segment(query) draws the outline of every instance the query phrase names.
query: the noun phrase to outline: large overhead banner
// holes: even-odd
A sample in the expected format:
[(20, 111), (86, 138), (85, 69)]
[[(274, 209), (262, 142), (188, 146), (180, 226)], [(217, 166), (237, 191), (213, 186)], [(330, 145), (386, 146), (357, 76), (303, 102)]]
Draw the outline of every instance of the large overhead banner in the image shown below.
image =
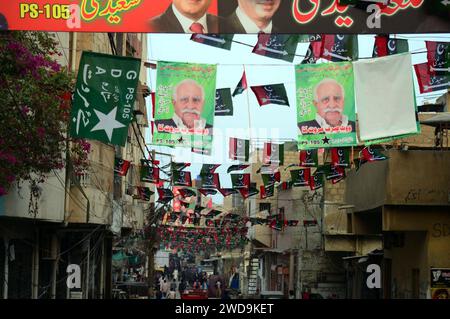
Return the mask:
[(298, 148), (301, 150), (308, 149), (332, 147), (352, 146), (357, 144), (356, 137), (354, 86), (353, 67), (351, 62), (335, 62), (337, 63), (317, 64), (303, 64), (295, 66), (296, 82), (297, 112), (298, 138)]
[(216, 65), (169, 62), (159, 62), (157, 72), (155, 117), (154, 126), (153, 143), (159, 145), (188, 147), (210, 151), (212, 147), (214, 114), (215, 110), (216, 84), (216, 75), (217, 69)]
[[(144, 32), (167, 33), (257, 33), (261, 32), (287, 34), (330, 33), (338, 34), (349, 33), (367, 33), (371, 34), (392, 33), (424, 33), (447, 32), (450, 28), (450, 6), (447, 1), (403, 0), (391, 0), (388, 6), (367, 1), (325, 0), (268, 0), (264, 1), (242, 0), (239, 8), (237, 0), (121, 0), (4, 0), (0, 9), (1, 27), (13, 30), (63, 31), (90, 32)], [(191, 25), (188, 19), (180, 19), (183, 15), (203, 23)], [(251, 20), (260, 17), (258, 23)]]

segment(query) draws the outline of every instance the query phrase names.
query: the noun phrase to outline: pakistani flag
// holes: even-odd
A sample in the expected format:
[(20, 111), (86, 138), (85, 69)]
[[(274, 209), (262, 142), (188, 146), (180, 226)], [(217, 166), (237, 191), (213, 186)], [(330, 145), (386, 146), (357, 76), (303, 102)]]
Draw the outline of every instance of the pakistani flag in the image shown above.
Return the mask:
[(80, 62), (71, 114), (70, 133), (71, 137), (92, 139), (115, 145), (125, 146), (128, 134), (128, 126), (133, 118), (134, 102), (136, 97), (141, 61), (135, 58), (103, 54), (83, 51)]
[(263, 163), (266, 164), (283, 166), (284, 162), (284, 144), (264, 143), (263, 156)]
[(321, 53), (320, 57), (328, 60), (334, 62), (353, 61), (358, 59), (358, 44), (357, 35), (345, 34), (327, 34), (323, 35), (322, 42)]
[(191, 36), (190, 40), (199, 43), (227, 50), (231, 49), (232, 42), (234, 35), (232, 34), (196, 34), (196, 33)]
[(420, 94), (436, 91), (446, 90), (450, 85), (450, 75), (441, 75), (431, 74), (429, 66), (426, 62), (424, 63), (414, 65), (414, 68), (418, 82)]
[(251, 141), (242, 139), (236, 138), (230, 138), (229, 143), (229, 158), (233, 160), (237, 160), (243, 162), (248, 162), (249, 158), (249, 150), (250, 142)]
[(450, 42), (441, 42), (425, 41), (427, 50), (427, 57), (429, 69), (431, 74), (438, 75), (450, 75)]
[(243, 74), (239, 82), (232, 95), (234, 97), (237, 95), (241, 94), (248, 88), (247, 81), (246, 77), (245, 70), (244, 70)]
[(151, 195), (152, 195), (155, 193), (149, 189), (151, 188), (145, 187), (137, 187), (139, 196), (140, 199), (146, 201), (150, 201)]
[(232, 116), (233, 114), (233, 106), (231, 93), (231, 89), (229, 88), (225, 88), (221, 89), (216, 89), (215, 104), (215, 116)]
[(154, 183), (158, 183), (159, 181), (159, 168), (154, 166), (152, 162), (149, 160), (141, 159), (140, 180), (143, 182)]
[(260, 185), (260, 199), (265, 199), (269, 197), (273, 197), (274, 195), (275, 186), (274, 185), (268, 186)]
[(272, 58), (284, 60), (290, 62), (292, 62), (295, 56), (297, 45), (299, 41), (299, 35), (281, 34), (273, 34), (259, 33), (258, 36), (258, 41), (253, 49), (253, 53), (261, 55)]
[(172, 177), (172, 182), (174, 186), (181, 186), (192, 187), (191, 174), (190, 172), (180, 171), (174, 171)]
[(224, 197), (226, 197), (233, 194), (238, 193), (238, 191), (232, 188), (220, 188), (219, 191)]
[(206, 196), (212, 195), (216, 195), (217, 194), (217, 190), (209, 188), (201, 188), (197, 190), (203, 195)]
[(115, 160), (114, 173), (118, 175), (119, 176), (126, 176), (131, 163), (132, 162), (128, 161), (116, 157)]
[(300, 166), (307, 167), (317, 167), (318, 165), (318, 150), (316, 149), (312, 149), (310, 150), (304, 150), (300, 151), (299, 155), (300, 161)]
[(251, 88), (255, 95), (260, 106), (271, 104), (285, 105), (289, 107), (289, 103), (284, 85), (285, 84), (271, 84), (273, 85), (256, 86), (252, 86)]
[(375, 38), (374, 48), (373, 52), (372, 57), (381, 57), (400, 53), (404, 53), (409, 51), (408, 40), (402, 39), (390, 39), (389, 36), (381, 35), (377, 35)]
[(214, 174), (216, 169), (222, 164), (203, 164), (201, 169), (200, 174), (201, 176), (210, 174)]
[(292, 184), (294, 187), (298, 187), (309, 186), (310, 180), (311, 175), (310, 168), (304, 168), (306, 169), (302, 169), (292, 170), (290, 171)]
[(205, 189), (209, 188), (210, 189), (220, 189), (220, 182), (219, 175), (218, 173), (215, 173), (211, 174), (207, 174), (201, 175), (202, 185), (201, 187)]
[(311, 175), (309, 185), (311, 190), (316, 190), (323, 187), (323, 180), (324, 174), (322, 173), (318, 173), (316, 172), (315, 174)]
[(249, 167), (249, 165), (245, 165), (239, 164), (237, 165), (232, 165), (227, 169), (227, 173), (229, 173), (233, 171), (236, 171), (243, 170)]
[(350, 152), (348, 148), (332, 148), (331, 151), (332, 165), (341, 167), (350, 168), (351, 165), (350, 160)]
[(271, 186), (272, 186), (276, 183), (274, 182), (280, 182), (281, 175), (280, 172), (275, 172), (277, 173), (269, 174), (261, 174), (262, 179), (264, 184), (266, 187)]
[(305, 56), (301, 63), (304, 64), (315, 64), (320, 57), (322, 45), (322, 41), (313, 41), (315, 42), (310, 42), (310, 44)]
[(158, 196), (158, 202), (167, 203), (173, 199), (175, 197), (170, 189), (161, 188), (157, 188)]
[(230, 174), (232, 182), (232, 185), (233, 189), (241, 189), (246, 188), (247, 190), (250, 186), (250, 174), (248, 173), (244, 173), (246, 174)]

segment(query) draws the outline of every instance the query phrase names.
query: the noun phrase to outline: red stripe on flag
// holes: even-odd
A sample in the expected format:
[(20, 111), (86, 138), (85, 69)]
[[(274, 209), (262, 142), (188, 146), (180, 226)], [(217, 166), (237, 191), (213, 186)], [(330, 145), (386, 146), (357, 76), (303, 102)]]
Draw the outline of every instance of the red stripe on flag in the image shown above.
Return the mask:
[[(152, 117), (154, 120), (155, 116), (155, 92), (153, 92), (152, 94), (151, 92), (152, 108)], [(152, 133), (153, 135), (153, 130)]]
[(229, 143), (229, 158), (233, 160), (236, 160), (237, 144), (237, 139), (235, 138), (230, 138)]
[(248, 88), (246, 76), (245, 70), (243, 71), (242, 82), (242, 86), (244, 90)]
[(378, 58), (379, 57), (387, 56), (388, 54), (387, 43), (388, 45), (388, 38), (385, 36), (376, 36), (375, 39), (375, 44)]

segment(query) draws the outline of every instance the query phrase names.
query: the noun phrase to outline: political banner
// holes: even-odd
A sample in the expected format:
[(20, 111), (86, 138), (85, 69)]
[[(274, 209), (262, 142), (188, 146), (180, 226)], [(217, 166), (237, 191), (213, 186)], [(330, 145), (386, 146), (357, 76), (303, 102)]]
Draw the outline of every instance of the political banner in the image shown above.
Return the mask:
[(215, 109), (216, 85), (216, 65), (179, 63), (175, 62), (159, 62), (157, 70), (155, 121), (155, 130), (153, 136), (153, 143), (157, 145), (174, 146), (208, 150), (212, 149), (214, 115)]
[(352, 146), (357, 144), (356, 138), (354, 89), (353, 68), (351, 62), (338, 62), (326, 64), (305, 64), (297, 65), (295, 69), (296, 79), (297, 116), (298, 130), (298, 149), (303, 150), (307, 149)]
[(81, 57), (71, 112), (70, 136), (91, 139), (114, 145), (125, 146), (128, 134), (128, 126), (133, 118), (134, 103), (136, 96), (136, 90), (139, 78), (140, 64), (140, 59), (89, 52), (83, 52)]
[[(0, 12), (6, 21), (5, 25), (11, 30), (21, 30), (75, 32), (129, 32), (217, 34), (233, 34), (246, 33), (257, 34), (261, 32), (273, 34), (310, 34), (322, 33), (326, 34), (421, 33), (449, 32), (450, 24), (448, 17), (450, 8), (448, 1), (402, 0), (391, 0), (387, 6), (381, 3), (354, 6), (338, 0), (317, 0), (311, 1), (291, 0), (253, 1), (217, 0), (187, 1), (190, 5), (183, 5), (185, 1), (159, 0), (111, 0), (107, 1), (87, 0), (62, 0), (46, 1), (24, 0), (6, 0), (2, 5)], [(195, 24), (181, 23), (178, 17), (193, 15), (204, 18)], [(251, 12), (265, 12), (262, 21), (258, 20), (259, 28), (252, 18)], [(241, 7), (250, 2), (250, 7)]]

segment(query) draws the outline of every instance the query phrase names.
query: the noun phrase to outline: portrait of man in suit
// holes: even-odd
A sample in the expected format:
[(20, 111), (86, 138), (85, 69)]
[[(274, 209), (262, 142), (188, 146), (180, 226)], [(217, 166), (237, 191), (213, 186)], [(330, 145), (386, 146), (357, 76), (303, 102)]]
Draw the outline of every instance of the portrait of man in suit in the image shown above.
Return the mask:
[(160, 15), (151, 19), (150, 22), (150, 31), (166, 33), (218, 33), (219, 29), (219, 17), (206, 13), (212, 0), (173, 0), (170, 6)]
[(355, 122), (349, 120), (348, 116), (344, 114), (345, 98), (345, 91), (343, 86), (335, 80), (330, 78), (326, 78), (319, 82), (314, 88), (314, 96), (313, 103), (316, 109), (316, 115), (314, 120), (298, 123), (298, 127), (303, 134), (309, 134), (304, 132), (311, 128), (319, 128), (326, 129), (340, 127), (346, 127), (350, 126), (353, 132), (355, 132)]
[(204, 108), (205, 100), (205, 95), (204, 88), (194, 80), (190, 79), (185, 79), (178, 83), (173, 89), (172, 102), (174, 112), (172, 119), (166, 119), (156, 120), (155, 123), (158, 131), (164, 131), (164, 127), (176, 128), (183, 132), (195, 133), (196, 130), (202, 130), (209, 129), (209, 135), (212, 134), (212, 125), (208, 124), (205, 119), (201, 117)]
[(228, 17), (222, 20), (220, 26), (220, 31), (226, 33), (257, 33), (261, 32), (268, 33), (277, 33), (277, 28), (273, 25), (272, 18), (280, 6), (281, 0), (238, 0), (238, 6), (234, 12)]

